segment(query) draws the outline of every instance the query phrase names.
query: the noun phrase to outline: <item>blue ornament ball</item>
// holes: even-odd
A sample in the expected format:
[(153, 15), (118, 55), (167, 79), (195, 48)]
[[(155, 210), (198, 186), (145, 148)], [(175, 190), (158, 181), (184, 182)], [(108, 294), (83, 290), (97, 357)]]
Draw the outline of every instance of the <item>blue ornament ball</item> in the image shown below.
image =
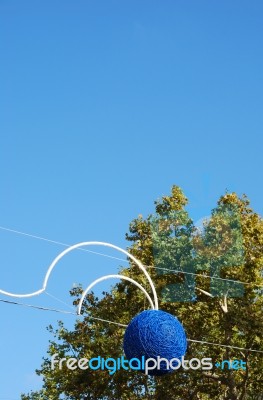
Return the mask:
[[(141, 360), (144, 355), (145, 359), (152, 358), (158, 361), (158, 357), (167, 359), (169, 361), (175, 358), (180, 360), (185, 355), (187, 347), (187, 341), (184, 329), (178, 319), (169, 313), (159, 310), (145, 310), (133, 318), (129, 324), (125, 332), (123, 345), (125, 354), (129, 361), (133, 358), (137, 358)], [(163, 375), (174, 371), (172, 368), (168, 367), (166, 362), (160, 361), (160, 368), (156, 368), (148, 371), (148, 375)], [(174, 361), (173, 360), (172, 365), (175, 366), (179, 364)]]

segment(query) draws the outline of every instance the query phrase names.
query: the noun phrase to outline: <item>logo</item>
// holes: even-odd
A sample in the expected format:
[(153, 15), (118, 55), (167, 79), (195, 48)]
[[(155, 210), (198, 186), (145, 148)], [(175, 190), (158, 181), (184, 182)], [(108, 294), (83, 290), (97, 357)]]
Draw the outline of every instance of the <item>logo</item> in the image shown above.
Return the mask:
[(216, 362), (214, 366), (222, 370), (228, 369), (229, 370), (237, 370), (241, 369), (242, 370), (246, 370), (246, 362), (243, 361), (243, 360), (239, 360), (235, 359), (237, 360), (224, 360), (221, 362)]
[(57, 353), (51, 357), (51, 369), (59, 368), (61, 370), (65, 364), (67, 368), (71, 370), (75, 370), (78, 368), (82, 370), (108, 370), (109, 374), (112, 375), (117, 371), (122, 369), (125, 370), (133, 370), (144, 371), (147, 376), (149, 371), (156, 369), (160, 370), (164, 363), (166, 364), (166, 369), (173, 370), (177, 370), (181, 368), (185, 370), (211, 370), (213, 367), (212, 358), (201, 358), (203, 359), (193, 358), (187, 361), (183, 356), (182, 359), (174, 358), (170, 360), (158, 356), (157, 359), (151, 358), (146, 359), (143, 355), (141, 359), (135, 358), (128, 360), (123, 356), (116, 359), (114, 358), (104, 358), (100, 356), (89, 359), (85, 358), (63, 358), (59, 359)]

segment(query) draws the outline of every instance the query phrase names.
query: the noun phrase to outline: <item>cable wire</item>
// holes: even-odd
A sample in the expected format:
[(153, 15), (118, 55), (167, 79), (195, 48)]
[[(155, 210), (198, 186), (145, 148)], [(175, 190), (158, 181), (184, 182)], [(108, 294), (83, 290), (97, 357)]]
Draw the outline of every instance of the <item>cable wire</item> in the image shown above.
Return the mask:
[[(40, 240), (59, 245), (64, 247), (68, 247), (72, 245), (70, 244), (64, 243), (59, 241), (55, 241), (44, 237), (31, 234), (1, 226), (0, 227), (1, 230), (10, 232), (25, 236), (36, 239)], [(78, 250), (91, 253), (96, 255), (100, 255), (101, 256), (126, 262), (128, 262), (128, 260), (120, 258), (113, 256), (108, 255), (103, 253), (90, 250), (83, 248), (79, 248), (76, 250)]]
[(164, 268), (151, 266), (146, 267), (156, 269), (173, 272), (191, 275), (197, 276), (205, 278), (231, 282), (238, 283), (246, 285), (252, 285), (256, 287), (263, 287), (263, 285), (260, 285), (249, 282), (245, 282), (237, 280), (226, 278), (222, 278), (208, 275), (193, 273), (181, 270), (177, 270)]
[[(178, 270), (162, 268), (161, 267), (149, 266), (145, 266), (145, 268), (149, 268), (162, 270), (177, 273), (181, 273), (211, 279), (226, 281), (248, 285), (261, 288), (263, 285), (256, 284), (249, 282), (245, 282), (237, 280), (226, 278), (222, 278), (209, 275), (205, 275), (201, 274)], [(1, 226), (0, 227), (1, 230), (10, 232), (25, 236), (36, 239), (63, 246), (67, 247), (72, 245), (68, 244), (61, 242), (52, 240), (44, 237), (31, 234), (5, 227)], [(83, 251), (87, 252), (105, 257), (128, 263), (128, 260), (126, 259), (108, 255), (103, 253), (90, 250), (82, 248), (77, 249)]]
[(223, 347), (235, 349), (245, 351), (260, 353), (263, 353), (263, 351), (259, 350), (252, 349), (248, 349), (240, 347), (230, 345), (226, 345), (218, 343), (210, 342), (206, 341), (202, 341), (190, 339), (187, 339), (188, 341), (197, 343), (210, 345)]
[[(256, 285), (252, 283), (239, 281), (232, 279), (216, 277), (213, 276), (194, 273), (178, 270), (164, 268), (151, 266), (145, 266), (148, 268), (157, 269), (171, 272), (180, 273), (202, 277), (212, 279), (233, 282), (238, 283), (246, 285), (253, 285), (257, 287), (263, 287), (263, 285)], [(66, 247), (71, 245), (62, 242), (56, 241), (43, 237), (12, 229), (1, 226), (0, 225), (0, 229), (6, 231), (29, 237), (40, 240), (59, 245)], [(0, 302), (32, 308), (44, 311), (48, 311), (66, 314), (77, 315), (77, 313), (69, 311), (57, 309), (43, 307), (37, 306), (0, 299)], [(235, 349), (240, 350), (261, 353), (263, 353), (263, 351), (243, 348), (235, 346), (226, 345), (218, 343), (188, 339), (189, 342), (212, 345), (215, 346), (226, 347)], [(101, 252), (97, 252), (82, 248), (79, 248), (79, 250), (91, 253), (109, 258), (118, 260), (124, 262), (128, 262), (128, 260), (113, 256), (107, 255)], [(112, 321), (96, 317), (89, 316), (89, 318), (103, 322), (117, 325), (123, 327), (127, 327), (127, 325)], [(72, 308), (71, 306), (56, 297), (52, 295), (47, 292), (44, 292), (49, 296)]]
[(62, 304), (66, 305), (67, 307), (74, 310), (75, 308), (62, 300), (55, 296), (51, 294), (46, 291), (44, 293), (48, 296), (54, 299)]
[[(37, 306), (29, 304), (22, 303), (6, 300), (0, 299), (0, 303), (1, 302), (8, 304), (21, 306), (28, 307), (43, 311), (47, 311), (65, 314), (69, 314), (80, 317), (79, 316), (76, 312), (72, 312), (70, 311), (51, 308)], [(222, 347), (235, 349), (245, 351), (257, 353), (263, 353), (263, 351), (254, 349), (249, 349), (230, 345), (226, 345), (218, 343), (210, 342), (206, 341), (202, 341), (191, 339), (186, 339), (190, 342), (209, 345)], [(88, 318), (98, 321), (116, 325), (125, 328), (129, 325), (119, 323), (117, 322), (88, 315)]]

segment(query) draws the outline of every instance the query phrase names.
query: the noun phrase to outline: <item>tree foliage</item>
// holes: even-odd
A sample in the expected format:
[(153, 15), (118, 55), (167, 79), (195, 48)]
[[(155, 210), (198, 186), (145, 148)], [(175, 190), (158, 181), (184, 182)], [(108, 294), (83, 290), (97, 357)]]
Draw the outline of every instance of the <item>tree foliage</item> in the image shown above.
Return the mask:
[[(129, 251), (146, 265), (157, 289), (161, 309), (176, 315), (183, 324), (189, 339), (217, 343), (249, 349), (262, 350), (262, 298), (263, 220), (251, 209), (246, 196), (239, 197), (234, 193), (227, 193), (220, 198), (209, 219), (205, 221), (201, 230), (196, 229), (186, 210), (187, 199), (179, 187), (173, 186), (171, 194), (155, 202), (155, 213), (145, 218), (140, 216), (131, 222), (126, 239), (130, 242)], [(210, 371), (192, 370), (179, 370), (166, 376), (151, 378), (139, 372), (119, 370), (113, 376), (107, 371), (51, 369), (50, 357), (57, 352), (60, 357), (90, 358), (97, 356), (118, 358), (123, 354), (122, 343), (125, 328), (93, 319), (90, 316), (126, 324), (138, 313), (149, 306), (138, 288), (122, 280), (99, 300), (92, 292), (85, 300), (83, 318), (76, 321), (74, 330), (68, 330), (61, 321), (56, 329), (48, 327), (53, 337), (38, 374), (43, 376), (43, 386), (40, 391), (21, 396), (23, 400), (96, 399), (196, 399), (207, 400), (211, 399), (226, 400), (260, 399), (263, 392), (262, 354), (254, 352), (188, 341), (187, 359), (209, 357), (215, 362), (238, 359), (246, 362), (246, 370), (237, 370), (214, 368)], [(149, 284), (131, 261), (129, 268), (122, 268), (121, 273), (136, 279), (150, 291)], [(76, 306), (82, 290), (80, 286), (71, 291)]]

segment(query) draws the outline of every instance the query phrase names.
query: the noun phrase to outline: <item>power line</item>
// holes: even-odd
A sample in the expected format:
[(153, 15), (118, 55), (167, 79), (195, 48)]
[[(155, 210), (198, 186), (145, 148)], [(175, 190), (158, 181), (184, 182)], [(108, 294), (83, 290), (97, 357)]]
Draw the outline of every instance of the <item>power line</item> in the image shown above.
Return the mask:
[[(31, 234), (1, 226), (0, 227), (1, 230), (10, 232), (25, 236), (36, 239), (40, 240), (59, 245), (64, 247), (68, 247), (72, 245), (70, 244), (64, 243), (59, 241), (55, 241), (44, 237)], [(119, 260), (123, 262), (128, 262), (128, 260), (127, 260), (113, 256), (108, 255), (103, 253), (81, 248), (76, 249), (78, 250), (91, 253), (97, 255), (98, 255), (109, 258)]]
[[(31, 308), (43, 311), (47, 311), (65, 314), (73, 315), (79, 317), (79, 315), (75, 312), (65, 310), (50, 308), (39, 306), (37, 306), (30, 304), (16, 302), (2, 299), (0, 299), (0, 302), (8, 304), (22, 306)], [(102, 322), (106, 322), (112, 324), (118, 325), (122, 327), (127, 327), (128, 325), (123, 324), (112, 321), (111, 321), (97, 317), (96, 317), (89, 315), (88, 317), (91, 319), (97, 320)]]
[(40, 306), (30, 305), (32, 304), (20, 303), (18, 302), (1, 299), (0, 298), (0, 302), (8, 304), (16, 305), (21, 306), (32, 308), (44, 311), (49, 311), (59, 313), (75, 315), (77, 314), (74, 312), (69, 311), (65, 310), (49, 308)]
[(51, 294), (46, 291), (44, 293), (48, 296), (54, 299), (62, 304), (66, 305), (68, 308), (73, 309), (75, 308), (57, 297)]
[[(253, 283), (246, 282), (225, 278), (216, 277), (207, 275), (199, 274), (186, 271), (177, 270), (158, 267), (150, 266), (145, 266), (148, 268), (152, 268), (171, 272), (188, 274), (189, 275), (199, 276), (205, 278), (213, 279), (238, 283), (246, 285), (254, 285)], [(64, 310), (43, 307), (11, 301), (0, 299), (0, 301), (4, 303), (28, 307), (44, 311), (48, 311), (66, 314), (77, 315), (77, 313)], [(60, 245), (66, 247), (71, 245), (62, 242), (56, 241), (39, 236), (30, 234), (16, 230), (0, 226), (0, 229), (25, 236), (44, 241), (51, 243)], [(189, 342), (193, 342), (203, 344), (225, 347), (234, 348), (239, 350), (263, 353), (263, 351), (260, 351), (252, 349), (247, 349), (234, 346), (225, 345), (218, 343), (188, 339)], [(127, 260), (119, 258), (114, 256), (110, 256), (103, 253), (93, 251), (82, 248), (79, 248), (79, 250), (110, 258), (118, 260), (124, 262), (128, 262)], [(117, 325), (123, 327), (127, 327), (127, 325), (121, 324), (117, 322), (111, 321), (97, 317), (89, 316), (89, 318), (103, 322)], [(66, 305), (71, 308), (68, 304), (47, 292), (44, 292), (49, 296)], [(255, 285), (256, 287), (262, 287), (263, 285)]]
[(187, 339), (188, 341), (197, 343), (210, 345), (223, 347), (228, 348), (230, 348), (245, 351), (260, 353), (263, 353), (263, 351), (259, 350), (252, 349), (248, 349), (235, 346), (230, 345), (226, 345), (218, 343), (211, 342), (205, 341), (200, 341), (191, 339)]
[[(28, 307), (43, 311), (47, 311), (66, 314), (74, 315), (79, 317), (80, 316), (76, 313), (69, 311), (51, 308), (42, 307), (29, 304), (22, 303), (11, 301), (0, 299), (0, 303), (1, 302), (8, 304), (21, 306)], [(206, 341), (202, 341), (191, 339), (186, 339), (190, 342), (209, 345), (214, 346), (229, 348), (245, 351), (257, 353), (263, 353), (263, 351), (254, 349), (249, 349), (230, 345), (226, 345), (218, 343), (210, 342)], [(119, 323), (117, 322), (104, 319), (98, 317), (94, 317), (88, 314), (88, 318), (98, 321), (116, 325), (125, 328), (129, 325)]]
[[(225, 278), (216, 277), (214, 276), (195, 273), (179, 270), (170, 269), (152, 266), (144, 266), (147, 268), (157, 269), (172, 272), (202, 277), (204, 278), (231, 282), (245, 285), (249, 285), (260, 288), (263, 287), (263, 285), (256, 284), (249, 282), (245, 282), (237, 280)], [(72, 245), (68, 244), (59, 241), (55, 241), (44, 237), (31, 234), (5, 227), (1, 226), (0, 225), (0, 229), (6, 231), (14, 233), (32, 238), (63, 246), (67, 247)], [(108, 255), (103, 253), (81, 248), (76, 249), (79, 250), (87, 252), (94, 254), (124, 262), (128, 263), (128, 260), (113, 256)]]
[(263, 285), (260, 285), (249, 282), (245, 282), (227, 278), (222, 278), (208, 275), (193, 273), (181, 270), (177, 270), (165, 268), (150, 266), (146, 267), (148, 268), (152, 268), (167, 271), (185, 274), (197, 276), (205, 278), (231, 282), (238, 283), (246, 285), (252, 285), (256, 287), (263, 287)]

